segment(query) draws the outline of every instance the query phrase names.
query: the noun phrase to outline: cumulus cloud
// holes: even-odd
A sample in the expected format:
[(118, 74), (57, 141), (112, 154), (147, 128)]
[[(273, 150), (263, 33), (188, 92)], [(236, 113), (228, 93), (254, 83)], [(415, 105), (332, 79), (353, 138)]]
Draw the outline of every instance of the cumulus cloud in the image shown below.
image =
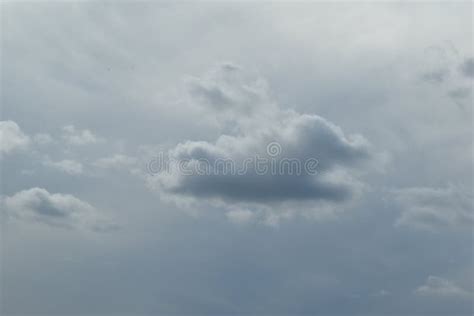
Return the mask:
[(99, 214), (98, 210), (88, 203), (77, 198), (72, 195), (56, 193), (53, 194), (42, 188), (37, 187), (15, 193), (13, 196), (7, 196), (2, 198), (2, 208), (6, 213), (10, 217), (26, 221), (43, 223), (49, 225), (70, 228), (81, 228), (98, 231), (106, 230), (114, 228), (115, 226)]
[[(338, 127), (318, 116), (294, 114), (281, 122), (248, 135), (236, 136), (223, 135), (214, 142), (190, 141), (179, 144), (168, 153), (174, 161), (200, 162), (204, 159), (211, 171), (211, 175), (191, 176), (177, 173), (173, 175), (173, 181), (169, 181), (168, 174), (161, 178), (163, 186), (170, 192), (206, 197), (219, 197), (227, 200), (254, 201), (269, 201), (317, 199), (337, 201), (345, 199), (351, 193), (350, 182), (343, 178), (337, 177), (336, 171), (340, 171), (340, 167), (355, 165), (359, 161), (368, 158), (370, 154), (369, 147), (362, 137), (346, 138)], [(216, 161), (232, 161), (236, 169), (242, 170), (246, 160), (253, 157), (260, 157), (269, 161), (274, 160), (276, 165), (281, 166), (283, 159), (296, 159), (300, 163), (316, 157), (321, 173), (316, 176), (304, 172), (292, 174), (279, 174), (280, 169), (275, 174), (271, 174), (270, 166), (260, 174), (255, 163), (249, 164), (245, 174), (220, 174), (219, 166)], [(266, 152), (268, 145), (276, 142), (281, 148), (281, 152), (276, 158)]]
[(452, 185), (445, 188), (434, 188), (420, 187), (408, 188), (394, 191), (395, 197), (402, 207), (402, 212), (395, 225), (404, 225), (424, 229), (433, 230), (448, 227), (466, 227), (471, 228), (474, 222), (473, 199), (472, 192)]
[(72, 160), (67, 159), (59, 161), (52, 161), (48, 159), (43, 162), (44, 165), (58, 170), (65, 173), (72, 175), (79, 175), (83, 173), (83, 165), (79, 162)]
[[(187, 79), (189, 101), (204, 109), (208, 114), (232, 123), (233, 129), (226, 131), (213, 142), (203, 141), (186, 141), (169, 150), (167, 156), (170, 160), (186, 162), (186, 166), (207, 171), (203, 174), (185, 174), (178, 168), (171, 168), (150, 178), (152, 185), (169, 198), (175, 197), (181, 201), (205, 201), (224, 206), (230, 212), (227, 216), (237, 222), (257, 217), (274, 220), (295, 212), (297, 208), (309, 209), (323, 214), (328, 203), (339, 203), (350, 200), (363, 187), (356, 175), (364, 168), (360, 168), (374, 157), (373, 149), (367, 140), (360, 135), (346, 135), (340, 127), (317, 115), (301, 114), (291, 110), (281, 110), (271, 98), (264, 80), (252, 76), (233, 64), (223, 64), (200, 78)], [(311, 161), (318, 166), (318, 174), (307, 172), (305, 163)], [(259, 169), (257, 157), (268, 163), (266, 172)], [(281, 172), (285, 167), (295, 162), (295, 172)], [(223, 167), (222, 161), (230, 164)], [(272, 143), (276, 148), (269, 148)]]
[(68, 143), (72, 145), (81, 145), (94, 144), (99, 143), (103, 141), (103, 139), (97, 136), (87, 129), (79, 130), (75, 126), (71, 125), (63, 126), (63, 139)]
[(445, 298), (472, 298), (472, 293), (458, 286), (449, 280), (440, 277), (434, 276), (429, 276), (427, 279), (425, 284), (415, 289), (414, 294), (421, 296), (438, 297)]
[(17, 150), (21, 150), (27, 148), (30, 143), (30, 137), (23, 133), (19, 126), (15, 122), (8, 120), (10, 121), (0, 121), (0, 154), (7, 154)]

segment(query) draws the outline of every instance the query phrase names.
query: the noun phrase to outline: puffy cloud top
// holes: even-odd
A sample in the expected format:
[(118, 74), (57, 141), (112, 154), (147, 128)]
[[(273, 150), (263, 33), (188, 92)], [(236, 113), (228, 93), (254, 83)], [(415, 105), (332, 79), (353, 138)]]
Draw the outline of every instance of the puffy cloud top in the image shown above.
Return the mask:
[(11, 121), (0, 121), (0, 154), (7, 154), (16, 150), (24, 149), (28, 146), (30, 142), (30, 138), (22, 132), (19, 126), (15, 122)]

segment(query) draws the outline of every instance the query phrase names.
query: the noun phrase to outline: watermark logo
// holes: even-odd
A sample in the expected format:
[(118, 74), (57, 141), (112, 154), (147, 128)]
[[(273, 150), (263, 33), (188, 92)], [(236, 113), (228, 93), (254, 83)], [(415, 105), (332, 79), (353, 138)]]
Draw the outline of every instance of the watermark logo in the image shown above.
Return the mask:
[(270, 142), (267, 146), (266, 150), (268, 155), (272, 157), (276, 157), (280, 155), (282, 151), (281, 145), (277, 142)]
[(317, 168), (319, 163), (316, 158), (306, 158), (306, 159), (287, 157), (282, 157), (282, 147), (280, 143), (276, 142), (270, 142), (266, 147), (266, 156), (256, 155), (239, 160), (221, 157), (213, 159), (198, 158), (196, 159), (179, 159), (173, 158), (161, 152), (154, 158), (149, 161), (147, 165), (147, 170), (148, 174), (152, 175), (168, 173), (169, 174), (176, 174), (184, 176), (239, 176), (252, 175), (263, 176), (267, 175), (276, 176), (309, 176), (318, 174)]

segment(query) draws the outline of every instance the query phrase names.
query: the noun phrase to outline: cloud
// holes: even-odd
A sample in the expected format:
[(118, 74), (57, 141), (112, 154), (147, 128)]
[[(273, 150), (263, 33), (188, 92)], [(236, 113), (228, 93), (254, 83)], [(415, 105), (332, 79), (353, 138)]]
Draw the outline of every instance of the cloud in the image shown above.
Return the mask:
[(30, 143), (30, 139), (27, 135), (22, 132), (20, 128), (15, 122), (11, 121), (0, 121), (0, 154), (7, 154), (12, 152), (18, 150), (26, 149)]
[(256, 215), (252, 212), (248, 210), (232, 210), (228, 212), (227, 211), (226, 215), (229, 220), (235, 223), (247, 223), (253, 220), (255, 216)]
[[(219, 197), (226, 200), (257, 201), (305, 200), (329, 200), (336, 201), (346, 199), (351, 192), (350, 184), (345, 179), (336, 177), (336, 173), (343, 167), (355, 166), (359, 162), (370, 157), (370, 148), (363, 138), (346, 138), (338, 127), (318, 116), (295, 114), (281, 122), (248, 135), (236, 136), (223, 135), (214, 142), (190, 141), (179, 144), (168, 153), (174, 161), (198, 162), (204, 158), (211, 175), (195, 176), (180, 175), (178, 170), (173, 176), (173, 182), (168, 181), (168, 174), (162, 178), (165, 189), (174, 193), (208, 197)], [(295, 159), (302, 164), (312, 158), (317, 159), (318, 165), (322, 172), (316, 176), (304, 172), (292, 174), (279, 174), (278, 169), (276, 174), (271, 174), (270, 166), (261, 174), (254, 163), (250, 164), (244, 174), (220, 174), (218, 161), (231, 160), (238, 170), (244, 170), (245, 160), (257, 157), (274, 161), (276, 166), (281, 166), (283, 159)], [(275, 141), (281, 147), (281, 154), (275, 158), (266, 153), (267, 146)]]
[(51, 136), (51, 135), (44, 133), (41, 133), (34, 135), (33, 139), (35, 143), (39, 144), (40, 145), (45, 145), (53, 143), (53, 139)]
[(441, 68), (443, 69), (432, 70), (434, 71), (427, 72), (421, 75), (422, 80), (430, 83), (439, 84), (445, 81), (449, 75), (449, 69)]
[(81, 145), (94, 144), (99, 143), (103, 141), (103, 139), (96, 136), (91, 131), (87, 129), (81, 130), (76, 129), (73, 125), (68, 125), (63, 127), (63, 139), (68, 143), (72, 145)]
[(428, 68), (421, 74), (420, 79), (428, 83), (440, 85), (440, 88), (445, 89), (446, 96), (463, 109), (465, 110), (465, 101), (469, 101), (472, 93), (472, 89), (469, 82), (465, 79), (474, 78), (474, 58), (470, 57), (459, 62), (459, 53), (452, 43), (446, 41), (445, 45), (438, 47), (430, 47), (431, 54), (429, 54), (424, 62)]
[(13, 196), (7, 196), (2, 198), (2, 205), (7, 215), (20, 220), (43, 223), (52, 226), (56, 226), (70, 228), (81, 228), (98, 231), (113, 229), (115, 226), (99, 214), (98, 210), (91, 205), (71, 195), (57, 193), (53, 194), (42, 188), (37, 187), (15, 193)]
[[(191, 102), (207, 111), (207, 115), (215, 115), (233, 123), (234, 128), (223, 133), (214, 142), (202, 141), (186, 141), (169, 150), (167, 158), (173, 161), (187, 162), (187, 167), (204, 168), (207, 172), (203, 174), (185, 174), (176, 168), (167, 169), (150, 178), (152, 185), (164, 195), (181, 200), (216, 203), (230, 210), (235, 206), (241, 211), (230, 213), (229, 218), (236, 220), (253, 218), (248, 212), (264, 213), (263, 218), (287, 216), (298, 208), (310, 209), (324, 214), (322, 204), (348, 202), (363, 186), (356, 176), (363, 170), (363, 166), (374, 158), (373, 148), (365, 138), (358, 134), (346, 135), (340, 127), (317, 115), (301, 114), (291, 110), (282, 111), (270, 97), (263, 79), (253, 77), (236, 66), (225, 64), (212, 70), (201, 79), (195, 78), (187, 82)], [(267, 171), (262, 174), (256, 161), (247, 162), (257, 157), (278, 166), (273, 170), (269, 163)], [(281, 172), (283, 165), (291, 161), (300, 166), (301, 172)], [(320, 171), (316, 174), (307, 172), (305, 162), (314, 161)], [(229, 163), (224, 171), (221, 161)], [(270, 143), (276, 147), (269, 149)]]
[(465, 76), (470, 78), (474, 78), (474, 58), (470, 57), (472, 58), (466, 58), (460, 66), (460, 72)]
[(95, 167), (107, 169), (110, 168), (117, 169), (130, 167), (136, 164), (137, 163), (137, 159), (136, 158), (120, 154), (115, 154), (115, 155), (108, 157), (101, 158), (96, 160), (93, 164)]
[(458, 88), (453, 89), (449, 91), (448, 92), (448, 96), (452, 99), (457, 103), (469, 98), (471, 95), (471, 88), (469, 87), (460, 87)]
[(395, 225), (404, 226), (408, 226), (416, 228), (432, 230), (449, 227), (466, 227), (471, 228), (474, 222), (473, 197), (470, 191), (451, 185), (445, 188), (434, 188), (420, 187), (408, 188), (394, 191), (395, 198), (402, 207), (402, 212)]
[(446, 298), (472, 298), (472, 293), (463, 289), (452, 282), (446, 279), (440, 277), (434, 276), (429, 276), (427, 279), (425, 284), (415, 289), (414, 294), (421, 296), (437, 297)]
[(71, 175), (79, 175), (83, 173), (83, 165), (79, 162), (72, 160), (67, 160), (69, 159), (58, 161), (52, 161), (48, 159), (42, 163), (46, 166), (53, 168)]
[(263, 112), (267, 113), (266, 109), (271, 108), (275, 109), (275, 105), (268, 95), (268, 87), (266, 81), (262, 78), (253, 76), (243, 71), (241, 67), (231, 63), (222, 63), (205, 74), (201, 77), (194, 77), (190, 76), (185, 78), (186, 90), (192, 103), (196, 103), (200, 106), (207, 107), (219, 116), (227, 116), (239, 119), (243, 117), (250, 117)]

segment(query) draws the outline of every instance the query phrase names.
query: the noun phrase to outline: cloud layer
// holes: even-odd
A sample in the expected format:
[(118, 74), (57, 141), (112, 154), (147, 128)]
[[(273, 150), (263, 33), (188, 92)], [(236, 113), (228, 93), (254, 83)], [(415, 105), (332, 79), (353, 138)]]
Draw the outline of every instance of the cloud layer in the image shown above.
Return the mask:
[[(470, 209), (472, 186), (472, 75), (469, 61), (473, 57), (472, 3), (286, 3), (202, 2), (170, 3), (146, 1), (134, 4), (101, 1), (66, 4), (21, 2), (2, 5), (2, 120), (14, 121), (29, 143), (1, 139), (0, 146), (19, 143), (1, 155), (2, 198), (15, 201), (2, 219), (2, 315), (65, 315), (70, 314), (191, 315), (254, 314), (271, 315), (473, 315), (472, 299), (457, 299), (465, 292), (472, 293), (473, 267), (472, 213)], [(220, 162), (230, 158), (237, 167), (255, 155), (280, 163), (290, 159), (317, 159), (316, 174), (261, 174), (252, 164), (242, 175), (222, 174)], [(209, 175), (185, 175), (178, 171), (145, 176), (154, 190), (146, 188), (142, 170), (161, 151), (172, 157), (187, 159), (189, 165), (201, 163)], [(126, 226), (121, 230), (107, 234), (90, 233), (98, 219), (107, 216)], [(381, 169), (378, 152), (386, 152), (390, 159)], [(211, 67), (222, 59), (235, 62)]]

